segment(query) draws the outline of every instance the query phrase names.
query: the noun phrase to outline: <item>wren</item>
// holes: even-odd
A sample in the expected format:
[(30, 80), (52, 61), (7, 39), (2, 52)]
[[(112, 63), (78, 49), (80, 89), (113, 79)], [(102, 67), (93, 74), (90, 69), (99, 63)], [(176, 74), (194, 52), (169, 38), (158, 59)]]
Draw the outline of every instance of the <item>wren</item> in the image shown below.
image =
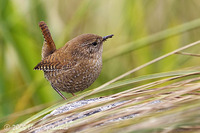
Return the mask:
[(70, 93), (74, 96), (75, 92), (81, 91), (87, 88), (96, 80), (100, 73), (102, 68), (102, 62), (103, 42), (110, 38), (114, 35), (110, 35), (103, 37), (93, 34), (83, 34), (76, 37), (66, 43), (62, 48), (56, 49), (56, 47), (49, 30), (45, 22), (41, 21), (39, 24), (44, 38), (44, 41), (42, 51), (42, 60), (39, 64), (34, 67), (34, 70), (40, 70), (44, 71), (44, 77), (48, 80), (55, 91), (64, 99), (66, 99), (64, 95), (60, 92), (62, 91)]

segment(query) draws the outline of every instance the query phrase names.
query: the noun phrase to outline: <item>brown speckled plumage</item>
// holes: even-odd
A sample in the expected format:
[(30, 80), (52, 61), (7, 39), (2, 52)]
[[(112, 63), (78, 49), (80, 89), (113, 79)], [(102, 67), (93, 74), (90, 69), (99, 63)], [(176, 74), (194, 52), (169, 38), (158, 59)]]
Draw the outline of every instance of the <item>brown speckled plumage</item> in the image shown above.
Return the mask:
[(81, 91), (87, 88), (96, 80), (100, 73), (102, 68), (102, 62), (103, 42), (107, 39), (112, 37), (113, 35), (102, 37), (97, 35), (91, 34), (84, 34), (80, 35), (69, 41), (61, 48), (56, 50), (56, 47), (46, 24), (42, 20), (39, 25), (41, 29), (45, 40), (42, 51), (42, 60), (33, 70), (40, 70), (44, 71), (45, 78), (49, 81), (54, 89), (65, 99), (66, 99), (60, 92), (60, 90), (70, 93), (74, 93), (78, 91)]

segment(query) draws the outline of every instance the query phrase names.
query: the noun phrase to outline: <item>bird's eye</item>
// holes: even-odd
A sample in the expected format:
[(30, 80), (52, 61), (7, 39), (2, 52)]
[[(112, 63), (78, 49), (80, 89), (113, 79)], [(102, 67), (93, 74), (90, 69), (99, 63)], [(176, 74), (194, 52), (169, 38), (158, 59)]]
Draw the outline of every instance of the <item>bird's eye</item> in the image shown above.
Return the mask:
[(93, 42), (92, 45), (95, 46), (97, 45), (97, 42)]

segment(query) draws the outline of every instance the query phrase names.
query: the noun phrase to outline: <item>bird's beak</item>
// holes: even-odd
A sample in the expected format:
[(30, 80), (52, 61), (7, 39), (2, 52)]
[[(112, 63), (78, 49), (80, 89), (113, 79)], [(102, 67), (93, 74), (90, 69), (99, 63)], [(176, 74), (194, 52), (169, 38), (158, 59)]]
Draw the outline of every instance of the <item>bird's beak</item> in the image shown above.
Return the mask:
[(111, 37), (115, 35), (112, 34), (110, 35), (104, 36), (102, 41), (105, 41), (109, 38), (113, 38)]

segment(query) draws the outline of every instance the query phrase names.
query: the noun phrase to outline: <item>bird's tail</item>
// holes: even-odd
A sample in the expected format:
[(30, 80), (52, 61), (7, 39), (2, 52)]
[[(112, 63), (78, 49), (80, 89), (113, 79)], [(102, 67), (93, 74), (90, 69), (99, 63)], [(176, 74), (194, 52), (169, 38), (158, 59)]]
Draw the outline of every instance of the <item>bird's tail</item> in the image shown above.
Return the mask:
[(43, 59), (54, 52), (55, 50), (56, 52), (56, 47), (54, 42), (51, 36), (51, 34), (48, 28), (48, 27), (44, 21), (40, 21), (42, 22), (39, 22), (39, 26), (42, 32), (44, 39), (45, 39), (42, 50), (42, 59)]

